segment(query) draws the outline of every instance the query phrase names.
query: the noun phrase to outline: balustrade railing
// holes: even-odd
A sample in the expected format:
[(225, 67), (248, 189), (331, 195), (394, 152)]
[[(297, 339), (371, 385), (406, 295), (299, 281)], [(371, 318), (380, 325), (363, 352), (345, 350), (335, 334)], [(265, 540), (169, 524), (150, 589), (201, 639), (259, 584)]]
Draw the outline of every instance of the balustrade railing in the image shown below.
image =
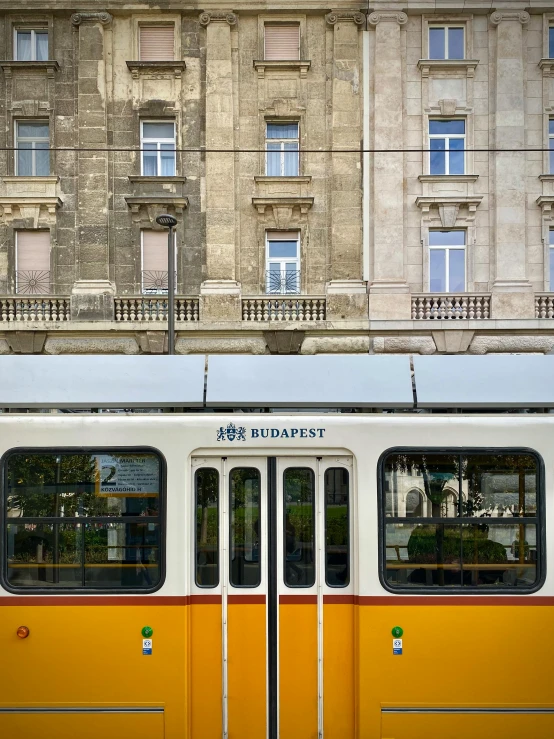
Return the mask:
[(535, 294), (535, 318), (554, 318), (554, 293)]
[(491, 296), (486, 294), (419, 294), (411, 296), (412, 320), (425, 320), (429, 319), (444, 320), (485, 320), (490, 318), (490, 304)]
[(326, 298), (322, 296), (294, 296), (289, 298), (281, 297), (267, 297), (243, 297), (242, 302), (242, 313), (243, 321), (321, 321), (326, 319)]
[(67, 321), (71, 320), (70, 307), (70, 301), (69, 297), (56, 297), (52, 296), (38, 297), (23, 297), (19, 296), (13, 296), (0, 298), (0, 320), (6, 322), (25, 321), (29, 322), (34, 321), (52, 322)]
[[(168, 297), (161, 296), (121, 297), (115, 297), (115, 318), (116, 322), (157, 321), (167, 321), (168, 315)], [(195, 297), (183, 297), (175, 296), (175, 321), (199, 321), (199, 299)]]

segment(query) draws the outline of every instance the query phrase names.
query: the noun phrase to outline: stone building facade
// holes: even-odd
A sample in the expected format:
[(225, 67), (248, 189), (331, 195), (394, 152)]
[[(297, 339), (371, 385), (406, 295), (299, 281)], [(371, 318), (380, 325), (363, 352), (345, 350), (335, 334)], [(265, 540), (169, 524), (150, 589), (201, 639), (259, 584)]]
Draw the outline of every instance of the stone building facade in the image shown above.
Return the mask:
[(425, 1), (375, 2), (366, 7), (344, 2), (325, 8), (304, 0), (299, 2), (187, 5), (171, 0), (156, 3), (28, 1), (18, 4), (0, 0), (0, 317), (0, 353), (163, 353), (167, 344), (167, 233), (155, 220), (166, 211), (176, 218), (176, 352), (302, 353), (353, 352), (435, 353), (550, 352), (554, 347), (554, 154), (554, 9), (514, 2), (453, 2), (440, 9)]

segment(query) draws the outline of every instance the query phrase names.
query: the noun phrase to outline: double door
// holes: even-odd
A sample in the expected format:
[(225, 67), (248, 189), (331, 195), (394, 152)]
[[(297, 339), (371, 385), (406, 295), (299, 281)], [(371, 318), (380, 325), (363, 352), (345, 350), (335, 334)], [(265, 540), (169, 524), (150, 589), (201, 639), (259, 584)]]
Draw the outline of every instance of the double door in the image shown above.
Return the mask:
[[(211, 671), (203, 663), (202, 673), (210, 672), (212, 682), (221, 679), (220, 717), (213, 721), (213, 735), (233, 739), (276, 739), (281, 736), (308, 739), (353, 736), (354, 674), (354, 625), (351, 554), (352, 462), (348, 456), (302, 457), (227, 457), (193, 459), (196, 516), (194, 605), (192, 639), (204, 629), (209, 604), (213, 628), (220, 627), (219, 640), (213, 633)], [(205, 712), (208, 707), (193, 688), (192, 710)], [(199, 664), (193, 649), (192, 680)], [(193, 716), (193, 726), (198, 726), (198, 736), (206, 736)], [(220, 659), (215, 658), (216, 647), (220, 647)]]

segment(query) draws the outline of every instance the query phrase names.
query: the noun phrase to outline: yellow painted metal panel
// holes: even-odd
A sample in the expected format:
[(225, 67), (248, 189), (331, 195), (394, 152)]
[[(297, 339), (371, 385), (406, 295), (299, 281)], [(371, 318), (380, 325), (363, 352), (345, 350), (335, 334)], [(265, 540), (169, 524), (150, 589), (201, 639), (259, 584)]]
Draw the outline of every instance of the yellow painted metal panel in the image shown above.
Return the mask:
[[(381, 706), (445, 706), (462, 705), (469, 707), (521, 706), (552, 706), (552, 666), (554, 662), (554, 642), (544, 638), (544, 626), (552, 620), (553, 608), (537, 606), (389, 606), (368, 606), (359, 607), (359, 674), (358, 695), (364, 697), (358, 701), (359, 737), (381, 736)], [(392, 654), (392, 626), (404, 628), (402, 657)], [(527, 731), (526, 736), (536, 736)]]
[(263, 604), (229, 604), (228, 609), (228, 717), (229, 739), (264, 739), (266, 735), (266, 610)]
[(163, 713), (153, 714), (138, 713), (136, 714), (35, 714), (31, 715), (23, 714), (0, 715), (0, 736), (21, 739), (65, 739), (115, 739), (163, 739), (171, 735), (164, 733), (164, 717)]
[(191, 639), (190, 643), (191, 653), (191, 731), (193, 739), (220, 739), (222, 732), (222, 617), (221, 604), (190, 605), (191, 615)]
[(317, 657), (317, 606), (313, 604), (279, 605), (279, 680), (280, 716), (279, 723), (281, 736), (297, 739), (316, 739), (318, 734)]
[(354, 622), (356, 607), (350, 604), (326, 604), (324, 608), (323, 628), (324, 642), (324, 733), (325, 739), (355, 739), (355, 658)]
[[(4, 668), (0, 706), (19, 706), (23, 695), (28, 705), (70, 705), (85, 706), (102, 704), (135, 706), (146, 703), (165, 707), (165, 739), (182, 739), (186, 734), (186, 720), (188, 705), (185, 677), (188, 671), (186, 646), (188, 609), (183, 606), (138, 605), (134, 606), (74, 606), (70, 605), (28, 606), (17, 605), (0, 607), (0, 651)], [(146, 625), (154, 628), (152, 656), (143, 656), (141, 628)], [(30, 636), (23, 640), (16, 637), (16, 628), (21, 625), (30, 627)], [(106, 739), (102, 731), (96, 735)], [(0, 736), (12, 736), (1, 732)]]
[(488, 714), (480, 715), (470, 715), (456, 714), (452, 715), (438, 714), (431, 715), (419, 714), (383, 714), (381, 739), (449, 739), (489, 739), (496, 737), (503, 739), (521, 739), (526, 736), (535, 739), (551, 739), (554, 734), (554, 715), (537, 714), (495, 715)]

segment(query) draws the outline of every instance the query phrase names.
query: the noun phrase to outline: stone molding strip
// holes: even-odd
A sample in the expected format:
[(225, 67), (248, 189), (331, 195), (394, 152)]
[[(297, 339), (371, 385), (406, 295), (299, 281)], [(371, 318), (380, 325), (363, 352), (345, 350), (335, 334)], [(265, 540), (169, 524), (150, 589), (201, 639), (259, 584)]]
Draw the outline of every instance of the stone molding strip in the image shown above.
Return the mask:
[(494, 11), (490, 17), (490, 22), (496, 26), (505, 21), (519, 21), (523, 25), (527, 24), (530, 20), (530, 14), (526, 11)]
[(237, 25), (238, 19), (237, 14), (230, 12), (205, 12), (200, 14), (199, 19), (200, 25), (206, 27), (212, 22), (227, 22), (231, 26)]
[(109, 13), (105, 11), (99, 12), (80, 12), (74, 13), (71, 17), (71, 21), (74, 26), (79, 26), (83, 23), (99, 23), (103, 25), (107, 25), (111, 23), (114, 17)]
[(329, 13), (325, 16), (326, 22), (331, 25), (334, 25), (338, 22), (352, 22), (360, 26), (364, 25), (365, 21), (365, 17), (364, 14), (358, 11), (338, 11)]
[(395, 22), (402, 26), (407, 23), (408, 18), (407, 14), (401, 11), (388, 11), (383, 12), (377, 11), (371, 13), (368, 17), (369, 24), (375, 26), (382, 22)]

